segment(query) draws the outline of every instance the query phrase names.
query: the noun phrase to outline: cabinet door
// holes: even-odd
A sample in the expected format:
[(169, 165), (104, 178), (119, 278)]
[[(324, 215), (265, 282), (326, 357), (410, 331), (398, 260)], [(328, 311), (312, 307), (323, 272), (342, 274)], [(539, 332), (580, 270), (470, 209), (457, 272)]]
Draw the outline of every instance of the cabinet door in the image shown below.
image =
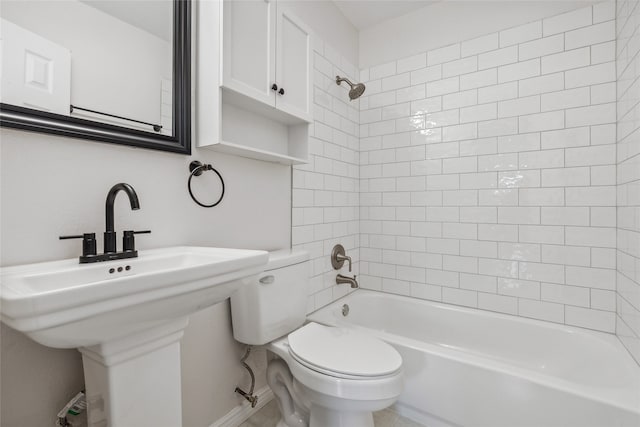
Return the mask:
[(275, 92), (271, 88), (275, 81), (275, 27), (276, 23), (275, 6), (275, 0), (223, 0), (223, 71), (222, 86), (233, 90), (267, 104), (274, 105), (275, 99)]
[(312, 48), (311, 43), (311, 31), (298, 19), (279, 3), (278, 8), (276, 82), (285, 93), (278, 92), (276, 96), (276, 107), (285, 112), (308, 122), (312, 121), (312, 80), (311, 57)]

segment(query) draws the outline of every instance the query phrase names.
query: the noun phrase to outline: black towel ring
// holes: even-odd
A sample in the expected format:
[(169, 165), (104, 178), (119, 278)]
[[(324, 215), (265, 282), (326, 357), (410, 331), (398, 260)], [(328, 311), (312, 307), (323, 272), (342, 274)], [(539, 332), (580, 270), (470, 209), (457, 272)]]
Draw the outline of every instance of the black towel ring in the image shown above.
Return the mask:
[[(188, 190), (191, 197), (194, 201), (196, 203), (200, 206), (207, 208), (215, 207), (221, 202), (224, 196), (225, 190), (225, 186), (224, 181), (220, 173), (214, 168), (209, 164), (204, 164), (198, 161), (192, 161), (189, 166), (190, 174), (188, 181)], [(221, 183), (222, 189), (221, 194), (219, 198), (215, 203), (207, 205), (200, 202), (194, 195), (192, 191), (191, 185), (191, 181), (194, 176), (200, 176), (203, 172), (209, 170), (215, 172), (219, 178)]]

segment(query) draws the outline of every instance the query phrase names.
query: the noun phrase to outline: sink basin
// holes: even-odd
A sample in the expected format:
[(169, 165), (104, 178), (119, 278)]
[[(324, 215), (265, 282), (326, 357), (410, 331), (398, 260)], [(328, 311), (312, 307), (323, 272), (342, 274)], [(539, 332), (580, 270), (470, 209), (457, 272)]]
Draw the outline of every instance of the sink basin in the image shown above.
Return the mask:
[(139, 252), (138, 258), (119, 260), (90, 264), (80, 264), (74, 259), (3, 268), (0, 288), (1, 318), (9, 326), (26, 334), (36, 341), (49, 347), (68, 348), (93, 346), (155, 327), (172, 319), (183, 317), (228, 298), (236, 289), (263, 270), (269, 253), (262, 251), (199, 247), (170, 247)]

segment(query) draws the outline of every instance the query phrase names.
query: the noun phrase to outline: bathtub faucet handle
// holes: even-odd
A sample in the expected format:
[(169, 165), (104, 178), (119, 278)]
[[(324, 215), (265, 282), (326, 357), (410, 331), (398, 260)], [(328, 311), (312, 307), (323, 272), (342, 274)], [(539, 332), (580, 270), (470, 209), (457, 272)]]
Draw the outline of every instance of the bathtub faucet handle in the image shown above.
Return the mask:
[(344, 261), (348, 261), (349, 265), (349, 272), (353, 271), (352, 270), (352, 261), (350, 256), (346, 256), (344, 247), (340, 244), (336, 244), (333, 249), (331, 256), (331, 262), (334, 269), (338, 270), (343, 267)]

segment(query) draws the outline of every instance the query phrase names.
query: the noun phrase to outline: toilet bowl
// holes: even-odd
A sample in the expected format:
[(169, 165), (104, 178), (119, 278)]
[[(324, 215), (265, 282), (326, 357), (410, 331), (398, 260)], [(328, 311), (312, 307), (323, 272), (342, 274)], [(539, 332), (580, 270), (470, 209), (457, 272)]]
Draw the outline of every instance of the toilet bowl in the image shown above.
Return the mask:
[(245, 286), (231, 297), (232, 317), (235, 338), (242, 343), (264, 346), (268, 350), (267, 383), (274, 392), (282, 417), (277, 427), (373, 427), (373, 412), (386, 408), (396, 401), (403, 389), (402, 358), (393, 347), (367, 334), (343, 328), (331, 327), (311, 322), (306, 324), (307, 253), (303, 252), (280, 251), (271, 254), (267, 268), (257, 283)]

